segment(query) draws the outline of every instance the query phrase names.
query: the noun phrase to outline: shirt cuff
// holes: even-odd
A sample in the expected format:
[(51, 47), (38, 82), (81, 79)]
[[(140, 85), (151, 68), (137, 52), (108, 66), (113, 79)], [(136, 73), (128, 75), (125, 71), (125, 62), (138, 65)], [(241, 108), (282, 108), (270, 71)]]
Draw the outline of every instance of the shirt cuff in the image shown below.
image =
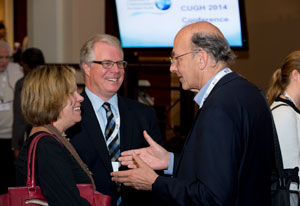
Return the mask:
[(170, 152), (170, 159), (168, 167), (168, 169), (164, 170), (164, 174), (168, 175), (172, 175), (173, 173), (174, 159), (174, 153)]

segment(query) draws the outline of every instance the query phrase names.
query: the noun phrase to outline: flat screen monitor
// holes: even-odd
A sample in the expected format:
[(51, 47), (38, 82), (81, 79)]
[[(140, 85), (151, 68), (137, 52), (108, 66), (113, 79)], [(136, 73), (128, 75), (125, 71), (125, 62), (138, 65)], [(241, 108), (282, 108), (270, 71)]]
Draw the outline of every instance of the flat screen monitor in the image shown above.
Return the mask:
[(116, 10), (120, 40), (123, 48), (126, 49), (136, 49), (134, 50), (145, 49), (172, 48), (175, 35), (183, 26), (199, 21), (207, 21), (215, 25), (222, 31), (230, 46), (234, 49), (239, 49), (246, 50), (248, 47), (244, 6), (243, 0), (115, 0)]

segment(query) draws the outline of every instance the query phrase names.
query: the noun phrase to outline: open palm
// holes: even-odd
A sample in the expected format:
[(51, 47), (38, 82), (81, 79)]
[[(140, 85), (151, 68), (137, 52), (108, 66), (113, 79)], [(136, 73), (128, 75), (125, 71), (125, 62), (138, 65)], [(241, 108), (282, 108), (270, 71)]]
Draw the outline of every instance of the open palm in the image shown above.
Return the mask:
[(160, 170), (168, 168), (168, 167), (170, 156), (169, 152), (162, 147), (153, 140), (145, 130), (143, 133), (146, 140), (149, 144), (151, 146), (144, 148), (139, 149), (124, 151), (126, 152), (122, 152), (121, 157), (118, 159), (120, 160), (122, 165), (126, 165), (130, 168), (136, 168), (137, 166), (132, 156), (136, 154), (138, 154), (141, 159), (153, 169), (156, 170)]

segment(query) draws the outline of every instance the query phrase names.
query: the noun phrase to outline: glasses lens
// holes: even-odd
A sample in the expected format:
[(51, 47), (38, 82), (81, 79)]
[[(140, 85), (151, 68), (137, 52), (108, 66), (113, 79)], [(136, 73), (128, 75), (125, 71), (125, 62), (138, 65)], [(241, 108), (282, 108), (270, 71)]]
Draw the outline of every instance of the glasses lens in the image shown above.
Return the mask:
[(125, 61), (118, 61), (117, 63), (116, 61), (118, 68), (125, 68), (127, 66), (127, 62)]
[(113, 66), (114, 62), (110, 61), (102, 61), (102, 66), (105, 68), (109, 69)]

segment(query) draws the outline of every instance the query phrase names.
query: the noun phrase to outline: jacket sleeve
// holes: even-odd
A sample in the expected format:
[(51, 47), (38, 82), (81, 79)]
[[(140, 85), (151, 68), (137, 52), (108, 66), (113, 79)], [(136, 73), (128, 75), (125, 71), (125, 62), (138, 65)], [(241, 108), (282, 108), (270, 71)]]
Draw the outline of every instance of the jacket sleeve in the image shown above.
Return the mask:
[(200, 112), (202, 117), (197, 119), (188, 138), (183, 151), (184, 159), (181, 157), (175, 156), (177, 162), (178, 162), (181, 174), (177, 176), (175, 167), (175, 173), (173, 178), (159, 176), (153, 185), (153, 190), (154, 194), (170, 205), (231, 205), (237, 183), (235, 178), (238, 172), (238, 162), (237, 158), (240, 147), (238, 142), (239, 137), (236, 126), (233, 119), (225, 112), (215, 108)]

